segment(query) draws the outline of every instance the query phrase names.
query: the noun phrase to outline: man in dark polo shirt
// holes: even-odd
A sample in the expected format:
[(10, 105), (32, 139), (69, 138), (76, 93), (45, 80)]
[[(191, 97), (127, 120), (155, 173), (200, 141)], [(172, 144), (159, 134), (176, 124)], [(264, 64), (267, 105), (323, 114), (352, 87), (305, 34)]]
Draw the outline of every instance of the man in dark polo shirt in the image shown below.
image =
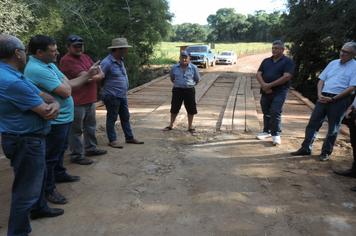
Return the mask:
[(2, 148), (5, 156), (10, 159), (14, 174), (14, 180), (12, 188), (12, 196), (11, 207), (8, 225), (8, 235), (28, 235), (32, 230), (30, 225), (29, 218), (34, 219), (45, 217), (54, 217), (64, 214), (64, 209), (49, 208), (45, 200), (44, 181), (46, 177), (45, 144), (44, 136), (49, 132), (51, 127), (50, 120), (55, 120), (59, 113), (60, 105), (53, 97), (39, 90), (26, 79), (18, 70), (26, 64), (26, 49), (19, 39), (10, 35), (0, 35), (0, 118), (0, 127)]
[(273, 138), (273, 145), (277, 145), (281, 144), (281, 140), (280, 135), (282, 131), (281, 117), (283, 106), (290, 88), (292, 75), (294, 71), (295, 65), (292, 59), (284, 55), (284, 44), (281, 40), (273, 41), (272, 48), (272, 57), (264, 59), (259, 68), (256, 77), (261, 86), (260, 92), (262, 96), (260, 102), (263, 115), (263, 121), (264, 125), (263, 132), (259, 135), (255, 137), (258, 139)]
[[(84, 157), (82, 136), (84, 133), (84, 147), (86, 156), (104, 155), (108, 152), (105, 150), (101, 150), (97, 148), (98, 142), (95, 134), (96, 126), (96, 115), (94, 102), (97, 100), (97, 86), (96, 82), (101, 82), (104, 74), (100, 69), (100, 72), (78, 88), (72, 90), (72, 96), (74, 103), (74, 118), (69, 133), (69, 145), (71, 162), (83, 165), (88, 165), (93, 163), (93, 161)], [(67, 40), (67, 47), (68, 53), (64, 56), (62, 58), (60, 62), (60, 71), (70, 80), (77, 78), (86, 73), (94, 63), (90, 58), (90, 57), (84, 54), (84, 43), (82, 38), (76, 35), (70, 35)]]

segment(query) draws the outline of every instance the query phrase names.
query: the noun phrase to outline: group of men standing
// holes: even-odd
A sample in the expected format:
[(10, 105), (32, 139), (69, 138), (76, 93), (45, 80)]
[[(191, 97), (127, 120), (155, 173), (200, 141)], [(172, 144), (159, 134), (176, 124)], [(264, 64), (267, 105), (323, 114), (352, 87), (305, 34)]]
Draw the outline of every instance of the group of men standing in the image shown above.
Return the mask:
[[(69, 201), (58, 192), (55, 183), (80, 181), (80, 177), (68, 174), (63, 164), (64, 153), (69, 145), (71, 162), (83, 165), (93, 164), (92, 160), (84, 157), (107, 154), (106, 150), (97, 149), (98, 142), (95, 135), (96, 126), (95, 109), (94, 103), (97, 99), (97, 84), (104, 86), (105, 103), (107, 108), (107, 130), (109, 141), (108, 146), (123, 148), (116, 140), (115, 128), (114, 124), (119, 114), (126, 139), (126, 143), (144, 144), (134, 138), (131, 130), (126, 95), (128, 88), (128, 79), (123, 62), (123, 58), (127, 52), (127, 48), (131, 47), (124, 38), (114, 39), (111, 54), (99, 65), (100, 61), (94, 63), (84, 52), (84, 43), (81, 37), (74, 35), (70, 35), (67, 40), (67, 53), (60, 62), (60, 70), (53, 63), (57, 61), (58, 52), (56, 42), (53, 38), (45, 35), (38, 35), (31, 38), (28, 47), (31, 55), (26, 66), (26, 58), (27, 50), (19, 39), (10, 35), (0, 35), (0, 72), (1, 76), (0, 91), (0, 127), (2, 148), (6, 157), (10, 159), (15, 175), (12, 190), (12, 197), (8, 228), (8, 235), (27, 235), (31, 232), (31, 228), (28, 217), (35, 219), (45, 217), (54, 217), (64, 214), (64, 209), (48, 207), (46, 200), (56, 204), (64, 204)], [(20, 67), (25, 66), (24, 75), (19, 72)], [(105, 95), (109, 93), (113, 93), (111, 97)], [(121, 52), (116, 56), (115, 51)], [(84, 137), (84, 147), (82, 137)]]
[[(346, 42), (340, 51), (340, 59), (334, 60), (328, 64), (328, 65), (318, 77), (319, 81), (317, 87), (318, 100), (312, 113), (305, 131), (305, 137), (300, 149), (289, 154), (294, 155), (311, 155), (313, 144), (318, 134), (319, 130), (327, 119), (329, 127), (327, 135), (324, 140), (320, 155), (319, 157), (320, 161), (327, 161), (332, 153), (343, 118), (346, 117), (349, 121), (350, 137), (353, 150), (354, 161), (351, 169), (344, 171), (334, 170), (334, 173), (344, 176), (356, 178), (356, 98), (350, 106), (351, 96), (354, 92), (356, 87), (356, 42)], [(280, 135), (282, 131), (281, 118), (284, 103), (290, 88), (291, 80), (294, 69), (294, 63), (292, 59), (283, 55), (284, 47), (284, 43), (277, 39), (272, 46), (272, 57), (264, 59), (257, 73), (257, 79), (261, 86), (261, 98), (260, 102), (263, 114), (264, 128), (261, 134), (256, 136), (257, 139), (261, 139), (273, 138), (273, 145), (281, 144), (281, 140)], [(350, 190), (356, 191), (356, 186)]]
[[(56, 182), (75, 182), (80, 180), (79, 176), (69, 175), (63, 165), (64, 153), (69, 145), (71, 162), (83, 165), (91, 165), (92, 161), (84, 156), (106, 155), (107, 151), (98, 149), (98, 142), (95, 135), (96, 123), (94, 103), (97, 99), (97, 84), (103, 85), (102, 98), (107, 110), (106, 125), (109, 147), (124, 148), (117, 140), (115, 129), (115, 123), (119, 115), (126, 143), (139, 144), (145, 143), (134, 138), (130, 125), (130, 116), (126, 94), (129, 87), (129, 83), (123, 59), (130, 47), (125, 38), (114, 39), (110, 48), (111, 52), (99, 65), (100, 61), (94, 63), (84, 52), (84, 43), (81, 37), (71, 34), (67, 40), (67, 54), (60, 60), (60, 70), (53, 63), (57, 61), (58, 52), (55, 39), (45, 35), (38, 35), (31, 38), (28, 48), (31, 54), (23, 75), (17, 70), (26, 64), (26, 49), (20, 40), (11, 35), (0, 35), (0, 73), (1, 77), (0, 90), (0, 128), (2, 139), (2, 146), (5, 156), (11, 160), (15, 178), (12, 189), (12, 198), (7, 235), (28, 235), (31, 231), (28, 215), (32, 219), (47, 217), (55, 217), (63, 214), (65, 210), (57, 208), (49, 208), (45, 199), (55, 204), (64, 204), (69, 201), (57, 191)], [(354, 150), (354, 164), (349, 171), (334, 171), (337, 174), (356, 178), (356, 110), (356, 99), (350, 107), (350, 99), (356, 85), (356, 43), (350, 41), (341, 48), (340, 59), (332, 61), (320, 75), (317, 88), (318, 100), (306, 128), (305, 139), (300, 149), (290, 155), (311, 155), (313, 142), (327, 117), (329, 121), (329, 129), (321, 151), (320, 160), (327, 161), (332, 152), (343, 117), (350, 118), (351, 143)], [(256, 77), (261, 86), (261, 104), (264, 124), (263, 133), (255, 137), (259, 139), (273, 138), (273, 145), (281, 144), (281, 117), (283, 106), (288, 94), (295, 65), (292, 59), (284, 55), (284, 43), (279, 40), (272, 43), (272, 56), (262, 61)], [(193, 116), (197, 113), (194, 87), (201, 81), (197, 67), (189, 62), (190, 56), (188, 51), (181, 51), (180, 62), (172, 67), (169, 77), (174, 85), (172, 92), (171, 121), (164, 131), (171, 131), (183, 101), (188, 114), (188, 132), (197, 132), (192, 126)]]

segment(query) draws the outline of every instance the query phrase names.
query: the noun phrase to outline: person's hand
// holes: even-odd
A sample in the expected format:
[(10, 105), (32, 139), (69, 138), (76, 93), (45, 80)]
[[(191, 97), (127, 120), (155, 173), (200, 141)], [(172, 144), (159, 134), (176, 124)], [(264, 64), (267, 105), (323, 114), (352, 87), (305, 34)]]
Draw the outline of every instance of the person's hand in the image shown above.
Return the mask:
[[(323, 104), (328, 103), (328, 99), (326, 98), (329, 98), (322, 95), (319, 95), (318, 97), (318, 101), (321, 103), (325, 103)], [(331, 98), (330, 99), (331, 101)]]
[[(352, 108), (348, 108), (345, 114), (345, 118), (348, 119), (352, 116), (350, 115), (352, 111)], [(355, 121), (356, 121), (356, 120), (355, 119)]]
[(264, 92), (267, 94), (272, 94), (273, 92), (273, 90), (271, 89), (269, 89)]
[(45, 115), (44, 119), (49, 121), (54, 120), (57, 118), (60, 112), (60, 107), (61, 107), (59, 103), (57, 102), (52, 103), (48, 104), (46, 109), (48, 113)]
[(91, 76), (89, 77), (92, 77), (98, 74), (101, 70), (101, 66), (99, 65), (100, 61), (100, 60), (98, 61), (92, 66), (91, 67), (88, 71), (87, 73)]
[(265, 83), (261, 84), (261, 86), (262, 90), (266, 92), (267, 90), (271, 90), (271, 87), (269, 83)]

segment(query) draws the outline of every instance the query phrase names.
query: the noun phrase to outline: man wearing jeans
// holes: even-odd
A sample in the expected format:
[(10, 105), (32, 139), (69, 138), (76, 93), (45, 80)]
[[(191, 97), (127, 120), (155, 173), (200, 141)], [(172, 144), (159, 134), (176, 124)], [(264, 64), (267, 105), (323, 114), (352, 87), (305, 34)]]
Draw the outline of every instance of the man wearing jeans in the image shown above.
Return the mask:
[(292, 59), (284, 55), (284, 44), (280, 39), (272, 43), (272, 57), (264, 59), (259, 68), (256, 77), (261, 86), (260, 92), (262, 96), (260, 102), (263, 115), (263, 122), (264, 124), (263, 133), (255, 137), (260, 140), (273, 137), (273, 145), (277, 145), (281, 144), (281, 140), (280, 135), (282, 131), (281, 117), (283, 106), (290, 88), (292, 75), (294, 71), (295, 65)]
[(312, 151), (312, 146), (317, 135), (325, 120), (328, 118), (328, 133), (324, 141), (319, 159), (322, 161), (327, 161), (333, 150), (342, 120), (351, 102), (350, 94), (354, 92), (356, 84), (356, 62), (354, 58), (356, 55), (356, 42), (347, 42), (342, 48), (340, 52), (340, 58), (329, 63), (322, 73), (319, 76), (319, 81), (317, 87), (318, 99), (307, 126), (305, 132), (305, 138), (300, 149), (294, 152), (291, 152), (291, 155), (311, 155)]
[(107, 110), (107, 117), (106, 124), (107, 134), (109, 141), (108, 145), (114, 148), (123, 148), (116, 139), (115, 124), (118, 116), (120, 116), (121, 126), (125, 135), (126, 143), (139, 144), (145, 143), (134, 138), (130, 125), (130, 115), (126, 96), (129, 86), (128, 78), (124, 64), (123, 59), (128, 52), (128, 48), (133, 46), (128, 45), (126, 38), (118, 38), (112, 40), (112, 46), (107, 48), (111, 50), (111, 54), (106, 57), (101, 63), (101, 67), (104, 75), (102, 98)]
[(64, 204), (69, 201), (57, 191), (55, 182), (75, 182), (80, 180), (80, 176), (73, 176), (66, 173), (66, 169), (63, 165), (64, 152), (68, 149), (68, 136), (73, 118), (73, 100), (71, 96), (71, 90), (79, 87), (93, 76), (99, 72), (98, 62), (92, 66), (87, 73), (75, 79), (69, 80), (64, 76), (53, 62), (56, 62), (58, 53), (55, 39), (45, 35), (38, 35), (31, 38), (29, 44), (29, 49), (32, 55), (25, 69), (25, 76), (35, 85), (41, 90), (53, 96), (61, 105), (59, 116), (55, 120), (51, 122), (51, 129), (49, 133), (46, 137), (46, 154), (47, 176), (45, 183), (46, 199), (56, 204)]
[[(84, 133), (84, 147), (86, 156), (104, 155), (108, 152), (105, 150), (101, 150), (97, 148), (98, 142), (95, 134), (96, 126), (96, 115), (94, 102), (97, 100), (97, 87), (96, 82), (100, 82), (104, 76), (101, 70), (97, 75), (90, 79), (80, 87), (72, 91), (72, 97), (74, 101), (74, 118), (69, 133), (69, 145), (71, 162), (83, 165), (89, 165), (93, 163), (93, 161), (84, 157), (83, 152), (83, 145), (82, 136)], [(84, 46), (83, 39), (76, 35), (70, 35), (67, 40), (67, 47), (68, 53), (64, 56), (62, 58), (60, 62), (60, 70), (70, 81), (85, 74), (94, 63), (90, 58), (90, 57), (84, 54)]]
[(27, 235), (32, 231), (29, 220), (29, 214), (31, 219), (36, 219), (44, 217), (54, 217), (64, 214), (64, 209), (49, 208), (44, 198), (44, 182), (46, 175), (45, 150), (45, 143), (44, 136), (50, 131), (50, 120), (54, 120), (58, 116), (60, 107), (59, 103), (51, 96), (39, 90), (26, 79), (18, 70), (26, 64), (26, 49), (20, 40), (14, 36), (6, 35), (0, 35), (0, 118), (0, 127), (2, 148), (5, 156), (10, 159), (14, 174), (14, 180), (12, 188), (12, 194), (11, 207), (8, 225), (7, 236), (23, 235)]

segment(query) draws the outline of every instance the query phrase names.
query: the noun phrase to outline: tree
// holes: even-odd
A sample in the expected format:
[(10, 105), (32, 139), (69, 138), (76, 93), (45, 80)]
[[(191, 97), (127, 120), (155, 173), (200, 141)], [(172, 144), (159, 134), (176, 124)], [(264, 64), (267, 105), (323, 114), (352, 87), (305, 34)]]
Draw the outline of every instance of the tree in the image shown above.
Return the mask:
[(0, 34), (10, 34), (15, 36), (20, 37), (23, 32), (28, 32), (29, 28), (28, 26), (34, 21), (34, 18), (31, 11), (27, 8), (26, 4), (12, 0), (1, 0), (0, 3)]
[(338, 58), (339, 51), (345, 42), (355, 40), (356, 36), (356, 14), (356, 1), (352, 0), (288, 0), (289, 15), (284, 14), (283, 21), (285, 25), (284, 31), (286, 35), (292, 43), (290, 51), (296, 64), (296, 69), (294, 74), (293, 85), (296, 89), (307, 91), (305, 88), (311, 88), (315, 97), (311, 99), (316, 101), (316, 96), (315, 92), (318, 79), (317, 77), (330, 61)]
[(173, 40), (171, 41), (180, 42), (178, 41), (187, 42), (201, 42), (205, 41), (207, 36), (206, 31), (203, 27), (202, 25), (195, 23), (196, 24), (187, 23), (183, 23), (183, 24), (175, 26), (175, 33), (174, 31), (175, 37), (171, 39)]
[(217, 11), (215, 15), (209, 15), (207, 19), (209, 25), (212, 29), (211, 34), (207, 37), (210, 39), (216, 39), (213, 41), (237, 41), (241, 34), (243, 34), (247, 29), (248, 24), (246, 21), (246, 16), (241, 14), (235, 13), (235, 9), (231, 8), (222, 8)]

